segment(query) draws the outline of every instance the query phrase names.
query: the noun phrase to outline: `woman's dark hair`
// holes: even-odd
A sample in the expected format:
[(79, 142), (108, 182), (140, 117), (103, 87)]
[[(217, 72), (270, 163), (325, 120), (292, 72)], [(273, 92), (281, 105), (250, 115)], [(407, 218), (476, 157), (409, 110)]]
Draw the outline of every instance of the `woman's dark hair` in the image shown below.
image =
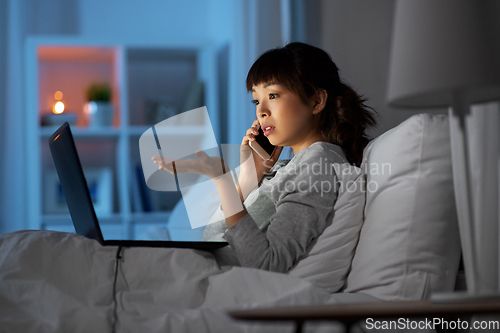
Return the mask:
[(278, 83), (299, 96), (307, 105), (319, 90), (326, 90), (328, 95), (325, 107), (319, 114), (319, 129), (325, 141), (339, 145), (350, 163), (360, 166), (363, 150), (370, 140), (366, 135), (365, 130), (369, 127), (375, 126), (374, 110), (364, 104), (365, 100), (350, 87), (340, 80), (337, 67), (328, 54), (323, 50), (307, 44), (295, 42), (282, 47), (270, 50), (261, 55), (249, 70), (246, 81), (247, 90), (251, 91), (252, 87), (264, 83), (273, 82)]

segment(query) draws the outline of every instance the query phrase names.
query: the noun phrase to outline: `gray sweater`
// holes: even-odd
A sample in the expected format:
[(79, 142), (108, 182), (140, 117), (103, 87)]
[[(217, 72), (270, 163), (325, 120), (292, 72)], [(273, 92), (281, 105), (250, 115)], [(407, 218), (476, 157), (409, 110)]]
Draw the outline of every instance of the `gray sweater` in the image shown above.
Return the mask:
[(338, 192), (337, 177), (332, 163), (347, 163), (340, 147), (326, 142), (317, 142), (299, 152), (284, 166), (277, 163), (275, 175), (262, 181), (260, 186), (250, 193), (244, 203), (248, 213), (230, 228), (227, 228), (222, 210), (218, 208), (204, 232), (204, 239), (216, 238), (221, 236), (231, 245), (218, 252), (223, 262), (228, 262), (227, 257), (235, 256), (238, 260), (231, 263), (273, 271), (286, 272), (307, 253), (313, 240), (320, 235), (333, 219), (333, 208)]

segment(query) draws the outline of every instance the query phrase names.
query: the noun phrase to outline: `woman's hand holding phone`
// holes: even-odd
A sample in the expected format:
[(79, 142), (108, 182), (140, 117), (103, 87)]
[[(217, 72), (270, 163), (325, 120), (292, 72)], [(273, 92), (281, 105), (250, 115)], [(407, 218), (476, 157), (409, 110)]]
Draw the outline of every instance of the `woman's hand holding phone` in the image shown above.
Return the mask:
[[(259, 124), (258, 120), (255, 120), (252, 125), (247, 131), (242, 141), (240, 151), (240, 163), (241, 167), (240, 172), (240, 179), (248, 180), (256, 174), (257, 176), (257, 182), (259, 182), (263, 175), (269, 171), (276, 162), (283, 148), (277, 145), (270, 155), (269, 159), (263, 158), (257, 151), (255, 143), (257, 142), (257, 136), (263, 136), (258, 139), (268, 140), (261, 132), (259, 135)], [(254, 162), (253, 165), (245, 162), (250, 156), (251, 153)], [(252, 170), (249, 168), (255, 168)]]

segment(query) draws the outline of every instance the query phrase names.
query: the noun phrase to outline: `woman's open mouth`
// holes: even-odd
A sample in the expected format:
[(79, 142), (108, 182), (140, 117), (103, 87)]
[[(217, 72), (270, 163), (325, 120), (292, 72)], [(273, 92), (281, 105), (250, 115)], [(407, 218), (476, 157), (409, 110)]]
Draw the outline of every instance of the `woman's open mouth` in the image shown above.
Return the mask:
[(274, 131), (275, 127), (269, 126), (265, 126), (267, 127), (263, 127), (262, 129), (265, 136), (267, 136)]

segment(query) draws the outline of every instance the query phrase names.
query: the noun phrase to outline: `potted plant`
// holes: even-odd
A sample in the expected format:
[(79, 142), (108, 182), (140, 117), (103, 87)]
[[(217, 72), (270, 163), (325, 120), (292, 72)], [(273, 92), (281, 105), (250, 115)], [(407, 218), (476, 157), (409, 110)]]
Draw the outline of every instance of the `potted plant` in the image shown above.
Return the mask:
[(89, 127), (94, 127), (111, 126), (113, 118), (114, 107), (111, 102), (112, 92), (110, 85), (107, 83), (93, 83), (86, 89), (86, 98), (88, 102), (85, 106), (85, 113), (88, 115)]

